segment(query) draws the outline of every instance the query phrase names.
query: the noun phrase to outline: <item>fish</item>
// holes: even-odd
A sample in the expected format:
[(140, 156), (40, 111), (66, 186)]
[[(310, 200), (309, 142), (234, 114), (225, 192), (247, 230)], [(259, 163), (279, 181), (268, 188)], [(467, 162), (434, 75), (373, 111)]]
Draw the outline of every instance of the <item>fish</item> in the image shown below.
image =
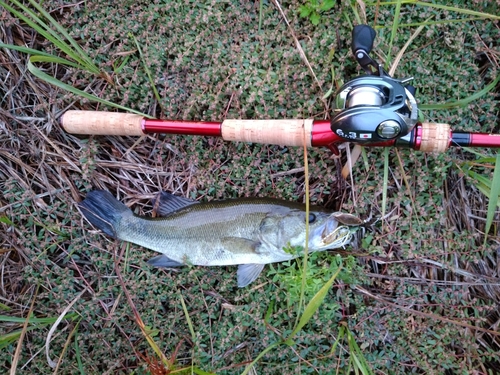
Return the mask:
[[(185, 265), (208, 266), (220, 266), (237, 265), (237, 285), (241, 288), (247, 286), (258, 278), (266, 264), (286, 261), (303, 255), (307, 240), (307, 252), (314, 252), (344, 247), (350, 243), (354, 232), (353, 228), (362, 223), (356, 216), (319, 207), (311, 206), (307, 214), (305, 204), (269, 198), (245, 198), (214, 201), (202, 203), (162, 191), (155, 203), (159, 217), (153, 218), (134, 214), (131, 209), (114, 197), (108, 190), (92, 190), (79, 205), (80, 211), (89, 222), (110, 237), (136, 244), (162, 254), (148, 260), (148, 264), (157, 267), (177, 267)], [(306, 237), (306, 225), (310, 226)]]

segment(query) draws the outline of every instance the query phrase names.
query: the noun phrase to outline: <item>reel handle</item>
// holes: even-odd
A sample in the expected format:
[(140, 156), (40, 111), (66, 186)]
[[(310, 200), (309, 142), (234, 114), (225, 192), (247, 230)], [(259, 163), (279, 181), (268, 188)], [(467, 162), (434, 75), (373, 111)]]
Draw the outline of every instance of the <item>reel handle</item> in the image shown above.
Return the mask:
[(352, 35), (351, 50), (357, 61), (367, 74), (374, 75), (388, 75), (369, 55), (372, 49), (376, 34), (374, 29), (367, 25), (357, 25), (353, 28)]
[(367, 55), (371, 52), (376, 35), (376, 33), (374, 29), (367, 25), (355, 25), (352, 32), (352, 36), (351, 49), (353, 54), (356, 55), (356, 51), (363, 50)]

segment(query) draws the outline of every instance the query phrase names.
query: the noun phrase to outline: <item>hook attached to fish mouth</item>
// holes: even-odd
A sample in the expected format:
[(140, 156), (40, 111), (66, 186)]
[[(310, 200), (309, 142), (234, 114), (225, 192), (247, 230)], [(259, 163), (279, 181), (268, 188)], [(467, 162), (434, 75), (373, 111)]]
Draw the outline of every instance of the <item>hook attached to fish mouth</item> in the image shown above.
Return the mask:
[(339, 221), (337, 221), (333, 215), (329, 219), (329, 221), (322, 231), (321, 235), (321, 239), (323, 246), (327, 246), (333, 248), (341, 247), (349, 243), (351, 239), (352, 235), (352, 230), (346, 225), (342, 225), (338, 226)]

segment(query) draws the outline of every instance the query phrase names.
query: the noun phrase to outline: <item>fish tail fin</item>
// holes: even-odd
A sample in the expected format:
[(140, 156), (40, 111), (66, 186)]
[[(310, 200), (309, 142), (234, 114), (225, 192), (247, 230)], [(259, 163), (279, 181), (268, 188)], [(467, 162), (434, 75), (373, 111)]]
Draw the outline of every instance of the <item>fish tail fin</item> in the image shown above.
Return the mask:
[(87, 194), (86, 198), (81, 202), (79, 204), (79, 208), (87, 220), (96, 227), (108, 235), (117, 238), (117, 233), (116, 228), (122, 217), (128, 214), (132, 214), (132, 211), (125, 205), (117, 200), (112, 194), (107, 191), (99, 190), (94, 190)]

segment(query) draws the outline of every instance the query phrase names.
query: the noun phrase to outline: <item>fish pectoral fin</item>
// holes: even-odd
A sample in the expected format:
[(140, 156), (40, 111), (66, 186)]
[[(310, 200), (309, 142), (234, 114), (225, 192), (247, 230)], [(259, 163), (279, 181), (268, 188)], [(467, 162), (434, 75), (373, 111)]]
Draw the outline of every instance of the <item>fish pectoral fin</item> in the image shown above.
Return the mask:
[(245, 287), (257, 279), (260, 274), (264, 268), (265, 264), (242, 264), (238, 266), (237, 277), (237, 281), (238, 287), (242, 288)]
[(224, 248), (229, 249), (232, 253), (237, 254), (260, 254), (264, 253), (264, 251), (261, 242), (245, 238), (239, 237), (223, 237), (222, 242)]
[(168, 268), (184, 266), (184, 264), (173, 260), (164, 255), (159, 255), (148, 260), (147, 263), (152, 266), (159, 267), (168, 267)]

